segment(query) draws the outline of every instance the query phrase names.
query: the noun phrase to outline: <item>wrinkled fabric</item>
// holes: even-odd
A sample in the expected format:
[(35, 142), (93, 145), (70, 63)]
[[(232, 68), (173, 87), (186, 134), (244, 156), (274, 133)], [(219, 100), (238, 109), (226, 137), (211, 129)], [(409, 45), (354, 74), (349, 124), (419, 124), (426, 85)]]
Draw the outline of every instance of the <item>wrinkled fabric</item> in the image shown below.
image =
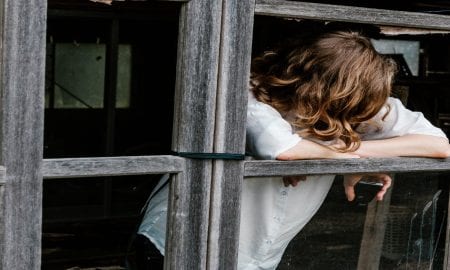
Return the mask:
[[(315, 214), (323, 202), (332, 184), (334, 176), (325, 175), (323, 176), (310, 176), (295, 187), (285, 187), (281, 177), (253, 178), (247, 178), (243, 180), (238, 266), (238, 270), (275, 269), (279, 263), (288, 244)], [(263, 159), (275, 159), (278, 155), (294, 146), (302, 140), (289, 123), (273, 108), (266, 104), (259, 102), (250, 94), (248, 103), (247, 122), (247, 151), (256, 158)], [(374, 118), (360, 126), (363, 140), (370, 140), (388, 138), (410, 134), (419, 134), (446, 137), (440, 129), (435, 127), (425, 119), (422, 113), (407, 110), (398, 99), (388, 98), (387, 105)], [(148, 237), (164, 255), (164, 247), (168, 194), (167, 186), (152, 198), (147, 208), (145, 217), (139, 229), (139, 233)], [(390, 109), (388, 116), (386, 113), (389, 105)]]

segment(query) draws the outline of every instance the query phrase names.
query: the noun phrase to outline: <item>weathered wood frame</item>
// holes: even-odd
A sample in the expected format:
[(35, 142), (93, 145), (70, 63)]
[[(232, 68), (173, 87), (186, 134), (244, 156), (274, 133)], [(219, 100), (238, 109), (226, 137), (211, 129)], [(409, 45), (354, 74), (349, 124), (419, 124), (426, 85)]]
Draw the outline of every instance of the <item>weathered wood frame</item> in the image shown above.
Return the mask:
[(262, 160), (245, 162), (245, 176), (249, 177), (262, 176), (301, 175), (351, 174), (354, 173), (374, 173), (378, 172), (391, 173), (401, 173), (427, 171), (450, 171), (450, 159), (414, 158), (366, 158), (362, 159), (333, 159), (313, 160), (291, 161), (272, 161)]
[(442, 30), (450, 30), (450, 16), (425, 13), (400, 11), (348, 6), (323, 4), (282, 0), (257, 0), (256, 4), (255, 13), (257, 15), (273, 16), (290, 18), (309, 19), (332, 21), (339, 21), (370, 24), (394, 26), (408, 27), (429, 29)]
[[(167, 243), (166, 269), (232, 269), (236, 266), (238, 236), (241, 180), (245, 176), (259, 176), (380, 172), (450, 171), (449, 160), (401, 158), (389, 159), (295, 161), (291, 162), (259, 161), (198, 160), (167, 156), (42, 160), (42, 142), (46, 1), (5, 0), (0, 2), (2, 38), (1, 84), (2, 90), (1, 138), (2, 145), (1, 162), (7, 169), (5, 176), (4, 192), (0, 206), (5, 212), (0, 221), (0, 249), (1, 269), (40, 269), (41, 193), (42, 175), (48, 179), (164, 173), (172, 173), (170, 209)], [(253, 0), (189, 1), (165, 0), (183, 2), (180, 20), (173, 151), (182, 152), (215, 152), (244, 153), (246, 93), (253, 22), (252, 14), (310, 19), (343, 21), (435, 29), (450, 30), (450, 16), (436, 15), (276, 0), (257, 0), (256, 7)], [(26, 205), (22, 209), (14, 208), (14, 205)]]
[(43, 142), (44, 95), (46, 9), (46, 0), (29, 1), (25, 0), (5, 0), (0, 2), (1, 55), (0, 66), (1, 107), (0, 124), (1, 129), (0, 141), (1, 145), (0, 164), (8, 169), (6, 173), (6, 182), (4, 186), (4, 195), (1, 199), (3, 211), (0, 239), (0, 268), (21, 270), (40, 269), (41, 251), (42, 175), (41, 166), (42, 162)]
[[(2, 233), (3, 234), (5, 230), (4, 227), (4, 208), (3, 206), (4, 202), (3, 197), (4, 199), (4, 186), (6, 183), (6, 171), (4, 167), (0, 166), (0, 233)], [(0, 252), (1, 252), (3, 248), (4, 247), (0, 248)], [(0, 266), (0, 269), (2, 269), (2, 266)], [(0, 247), (2, 244), (3, 243), (0, 243)], [(0, 238), (1, 241), (3, 239), (1, 238)]]
[(72, 158), (50, 159), (44, 159), (43, 164), (43, 179), (50, 179), (79, 178), (88, 177), (123, 176), (130, 175), (159, 174), (169, 173), (174, 174), (179, 173), (184, 171), (185, 159), (174, 156), (133, 156), (129, 157), (115, 157), (93, 158)]
[[(175, 110), (174, 136), (173, 145), (175, 151), (183, 152), (244, 154), (247, 80), (249, 73), (253, 19), (254, 4), (253, 0), (224, 0), (220, 1), (194, 0), (183, 5), (180, 14), (180, 21)], [(239, 220), (240, 192), (243, 170), (243, 161), (219, 160), (187, 160), (185, 175), (186, 182), (177, 181), (182, 187), (173, 187), (173, 195), (169, 206), (172, 213), (182, 212), (188, 216), (187, 223), (179, 217), (170, 216), (171, 228), (180, 228), (174, 231), (169, 231), (167, 240), (168, 248), (165, 264), (167, 269), (232, 269), (236, 268)]]

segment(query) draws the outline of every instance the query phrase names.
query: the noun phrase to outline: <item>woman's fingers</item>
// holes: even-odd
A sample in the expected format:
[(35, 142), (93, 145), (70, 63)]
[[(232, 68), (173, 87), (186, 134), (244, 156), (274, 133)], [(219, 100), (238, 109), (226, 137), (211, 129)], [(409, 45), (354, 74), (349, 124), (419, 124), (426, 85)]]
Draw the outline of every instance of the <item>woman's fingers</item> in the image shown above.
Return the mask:
[(386, 174), (379, 174), (378, 177), (378, 181), (382, 183), (383, 185), (380, 191), (377, 193), (376, 198), (380, 202), (383, 198), (385, 194), (392, 184), (392, 180), (390, 176)]
[(386, 174), (371, 174), (369, 175), (348, 175), (344, 176), (344, 185), (345, 191), (348, 201), (352, 201), (356, 198), (355, 190), (355, 186), (364, 176), (364, 179), (370, 182), (378, 182), (382, 183), (382, 186), (375, 196), (377, 201), (381, 201), (389, 188), (390, 188), (392, 184), (392, 180), (390, 176)]
[(362, 175), (345, 175), (344, 178), (344, 183), (343, 181), (345, 193), (348, 201), (353, 201), (355, 198), (355, 192), (354, 188), (357, 183), (359, 182), (362, 177)]
[(304, 181), (306, 180), (306, 176), (284, 176), (283, 178), (283, 182), (286, 188), (287, 187), (290, 185), (294, 187), (298, 185), (299, 181)]

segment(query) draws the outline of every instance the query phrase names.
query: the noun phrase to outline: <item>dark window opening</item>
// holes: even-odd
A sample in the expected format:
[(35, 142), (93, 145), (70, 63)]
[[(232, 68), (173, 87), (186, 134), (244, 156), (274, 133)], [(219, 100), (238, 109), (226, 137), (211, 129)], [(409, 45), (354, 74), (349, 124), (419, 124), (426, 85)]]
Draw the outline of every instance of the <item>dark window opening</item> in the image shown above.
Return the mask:
[[(416, 12), (421, 12), (437, 14), (450, 14), (450, 3), (445, 0), (437, 0), (425, 1), (411, 0), (413, 1), (405, 0), (398, 0), (394, 1), (386, 0), (365, 0), (361, 1), (349, 0), (313, 0), (307, 2), (310, 2), (327, 4), (353, 6), (383, 9), (398, 10)], [(298, 0), (289, 0), (292, 1), (300, 1)]]
[[(47, 41), (46, 98), (44, 153), (45, 158), (127, 155), (168, 154), (170, 150), (173, 110), (173, 98), (175, 79), (176, 51), (178, 24), (178, 11), (174, 8), (170, 16), (163, 19), (152, 17), (152, 12), (146, 15), (145, 8), (153, 12), (154, 7), (144, 3), (134, 20), (132, 15), (122, 16), (107, 13), (103, 14), (89, 10), (77, 13), (73, 10), (49, 10)], [(123, 14), (127, 14), (132, 11), (125, 10)]]
[[(49, 2), (47, 36), (46, 89), (45, 96), (44, 158), (64, 158), (169, 154), (171, 147), (174, 90), (175, 82), (179, 4), (139, 2), (115, 3), (111, 6), (89, 2), (58, 0)], [(78, 179), (44, 180), (42, 269), (66, 269), (78, 267), (124, 266), (127, 254), (132, 258), (134, 250), (129, 248), (129, 242), (139, 223), (142, 209), (149, 195), (159, 179), (161, 175), (143, 175), (139, 176), (110, 177)]]

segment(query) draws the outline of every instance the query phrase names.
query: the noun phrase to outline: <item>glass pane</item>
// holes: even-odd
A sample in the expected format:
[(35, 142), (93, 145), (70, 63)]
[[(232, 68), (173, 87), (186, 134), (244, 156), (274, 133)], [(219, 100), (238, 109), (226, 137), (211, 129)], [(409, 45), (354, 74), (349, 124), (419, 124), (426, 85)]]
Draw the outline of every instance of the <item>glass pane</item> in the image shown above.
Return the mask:
[(103, 102), (104, 82), (105, 70), (105, 54), (106, 48), (105, 44), (85, 43), (57, 43), (55, 50), (55, 108), (103, 108)]
[[(270, 255), (268, 259), (262, 255), (254, 255), (267, 259), (266, 264), (278, 256), (282, 256), (276, 270), (294, 270), (298, 269), (325, 270), (357, 269), (358, 261), (362, 255), (371, 258), (371, 269), (378, 265), (378, 269), (388, 270), (392, 269), (442, 269), (445, 250), (445, 242), (448, 199), (448, 183), (449, 172), (435, 173), (425, 172), (398, 174), (394, 176), (394, 184), (390, 201), (385, 199), (386, 212), (382, 210), (380, 201), (378, 205), (370, 203), (376, 192), (370, 187), (357, 185), (357, 200), (351, 203), (346, 200), (341, 176), (336, 177), (328, 193), (325, 185), (318, 183), (330, 180), (325, 177), (309, 177), (296, 186), (284, 187), (281, 177), (259, 178), (244, 178), (242, 205), (241, 224), (252, 224), (249, 219), (260, 217), (254, 221), (254, 227), (246, 229), (241, 227), (241, 248), (239, 256), (246, 256), (242, 253), (248, 243), (242, 239), (256, 239), (260, 242), (257, 249)], [(269, 189), (264, 181), (278, 183), (278, 187)], [(250, 212), (245, 203), (259, 205)], [(318, 198), (321, 194), (327, 194), (323, 204)], [(377, 220), (371, 224), (375, 227), (365, 228), (366, 223)], [(297, 204), (301, 199), (292, 196), (302, 196), (305, 203)], [(368, 248), (363, 249), (362, 244), (366, 240)], [(268, 190), (274, 191), (266, 197)], [(308, 222), (308, 215), (313, 217)], [(305, 227), (302, 220), (307, 220)], [(315, 212), (316, 206), (320, 208)], [(254, 192), (249, 192), (250, 187)], [(286, 243), (287, 248), (283, 251)]]
[(397, 175), (395, 185), (392, 196), (391, 205), (387, 214), (386, 227), (383, 246), (380, 263), (380, 269), (442, 269), (445, 247), (445, 234), (448, 199), (448, 185), (446, 182), (450, 173), (419, 173), (417, 174), (407, 174)]
[(377, 51), (383, 54), (402, 54), (413, 76), (418, 76), (419, 70), (419, 57), (420, 41), (394, 40), (389, 40), (385, 39), (375, 40), (373, 38), (372, 42)]
[(117, 85), (116, 108), (128, 108), (130, 105), (130, 99), (131, 77), (131, 68), (132, 50), (132, 46), (128, 44), (119, 45), (118, 66), (117, 75), (118, 73)]

